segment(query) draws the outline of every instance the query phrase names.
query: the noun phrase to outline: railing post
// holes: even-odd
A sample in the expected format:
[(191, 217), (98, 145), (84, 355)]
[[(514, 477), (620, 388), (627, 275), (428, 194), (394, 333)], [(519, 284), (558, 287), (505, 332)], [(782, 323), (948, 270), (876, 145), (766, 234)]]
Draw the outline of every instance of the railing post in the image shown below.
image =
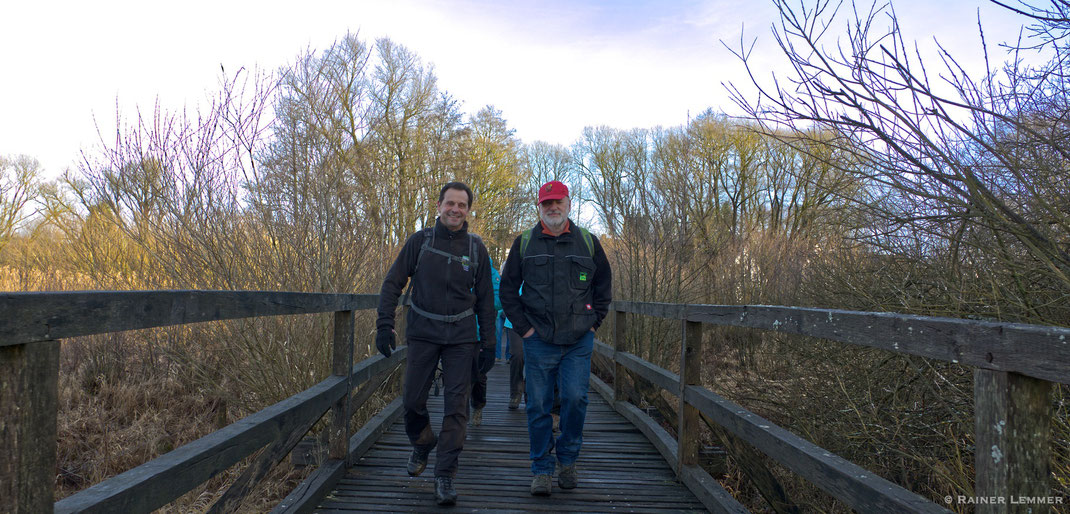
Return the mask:
[[(627, 313), (615, 308), (614, 313), (614, 334), (613, 345), (615, 352), (620, 352), (625, 351), (625, 344), (627, 321)], [(613, 398), (615, 402), (625, 401), (624, 383), (625, 369), (617, 360), (614, 354), (613, 380), (614, 394)]]
[(1052, 386), (1050, 382), (1012, 372), (1004, 372), (977, 368), (974, 381), (976, 434), (975, 467), (976, 476), (975, 493), (976, 497), (993, 498), (997, 501), (977, 504), (977, 513), (1050, 512), (1050, 505), (1046, 502), (1021, 502), (1022, 498), (1042, 499), (1050, 496), (1049, 477), (1050, 442), (1052, 407), (1050, 397)]
[[(332, 375), (350, 377), (353, 364), (354, 325), (354, 311), (339, 311), (334, 313), (334, 327), (332, 361)], [(332, 406), (332, 414), (329, 444), (329, 459), (347, 459), (348, 453), (349, 431), (349, 422), (350, 414), (348, 410), (351, 386), (347, 378), (346, 393)]]
[(59, 340), (0, 347), (0, 512), (24, 513), (29, 512), (49, 512), (53, 511), (57, 442), (58, 380), (60, 345)]
[(687, 309), (685, 305), (682, 313), (681, 330), (682, 328), (679, 400), (680, 402), (678, 432), (678, 472), (682, 471), (684, 466), (693, 466), (698, 464), (698, 456), (700, 433), (699, 421), (700, 417), (699, 411), (685, 401), (685, 389), (691, 385), (701, 385), (702, 339), (702, 323), (687, 321)]

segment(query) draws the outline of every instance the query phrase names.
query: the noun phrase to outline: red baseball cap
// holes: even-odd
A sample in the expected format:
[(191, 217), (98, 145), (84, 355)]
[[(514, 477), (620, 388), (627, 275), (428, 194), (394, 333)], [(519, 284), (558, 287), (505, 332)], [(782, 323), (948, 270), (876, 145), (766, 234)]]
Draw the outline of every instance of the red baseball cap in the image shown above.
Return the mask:
[(547, 182), (539, 188), (538, 199), (538, 203), (541, 203), (547, 200), (551, 200), (565, 198), (569, 197), (568, 187), (564, 183), (555, 180)]

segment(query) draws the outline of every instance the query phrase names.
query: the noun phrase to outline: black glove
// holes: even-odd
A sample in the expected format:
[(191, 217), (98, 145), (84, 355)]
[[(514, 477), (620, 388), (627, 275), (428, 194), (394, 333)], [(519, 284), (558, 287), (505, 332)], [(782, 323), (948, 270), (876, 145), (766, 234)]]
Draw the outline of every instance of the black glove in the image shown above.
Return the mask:
[(486, 374), (492, 369), (495, 363), (495, 351), (494, 346), (482, 346), (478, 358), (478, 366), (480, 374)]
[(385, 357), (389, 357), (392, 353), (392, 349), (396, 349), (395, 335), (393, 329), (378, 329), (375, 342), (377, 348)]

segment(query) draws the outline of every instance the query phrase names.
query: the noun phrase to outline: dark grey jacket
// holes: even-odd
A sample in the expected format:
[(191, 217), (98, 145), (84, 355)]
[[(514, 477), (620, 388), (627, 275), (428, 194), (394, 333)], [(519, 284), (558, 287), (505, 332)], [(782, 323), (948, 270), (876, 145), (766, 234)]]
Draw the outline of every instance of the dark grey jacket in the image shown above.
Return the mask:
[(562, 345), (573, 344), (589, 330), (599, 326), (606, 315), (612, 298), (612, 275), (609, 263), (598, 239), (592, 235), (593, 255), (588, 249), (577, 226), (569, 219), (570, 231), (555, 237), (543, 232), (541, 222), (535, 226), (526, 251), (521, 255), (522, 234), (514, 241), (502, 273), (499, 295), (503, 310), (518, 334), (523, 335), (533, 327), (542, 340)]
[[(470, 308), (474, 308), (475, 314), (454, 322), (439, 321), (422, 316), (411, 309), (407, 317), (406, 334), (407, 339), (442, 344), (453, 344), (480, 341), (486, 345), (494, 345), (495, 308), (490, 259), (486, 248), (478, 237), (473, 236), (475, 255), (479, 265), (465, 264), (430, 251), (425, 252), (417, 268), (420, 251), (425, 239), (425, 231), (421, 230), (409, 237), (387, 274), (380, 292), (376, 329), (393, 329), (395, 325), (395, 313), (398, 301), (410, 277), (413, 282), (411, 301), (420, 308), (431, 313), (445, 315), (458, 314)], [(459, 257), (469, 257), (470, 242), (466, 224), (456, 232), (450, 231), (437, 219), (433, 231), (433, 247)]]

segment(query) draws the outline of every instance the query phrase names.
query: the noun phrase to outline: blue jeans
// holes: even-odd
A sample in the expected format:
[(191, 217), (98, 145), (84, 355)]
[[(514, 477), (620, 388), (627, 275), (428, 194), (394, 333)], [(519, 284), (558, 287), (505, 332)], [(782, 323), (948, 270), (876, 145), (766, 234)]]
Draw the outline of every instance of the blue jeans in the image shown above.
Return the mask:
[[(556, 454), (556, 460), (563, 466), (571, 465), (577, 460), (582, 442), (582, 434), (588, 402), (587, 396), (594, 336), (593, 332), (588, 332), (572, 345), (557, 345), (543, 341), (537, 333), (523, 340), (525, 363), (524, 367), (527, 399), (526, 408), (530, 446), (531, 469), (534, 474), (553, 474), (555, 465), (551, 450)], [(554, 402), (554, 386), (555, 382), (560, 392), (560, 435), (554, 441), (551, 413)]]

